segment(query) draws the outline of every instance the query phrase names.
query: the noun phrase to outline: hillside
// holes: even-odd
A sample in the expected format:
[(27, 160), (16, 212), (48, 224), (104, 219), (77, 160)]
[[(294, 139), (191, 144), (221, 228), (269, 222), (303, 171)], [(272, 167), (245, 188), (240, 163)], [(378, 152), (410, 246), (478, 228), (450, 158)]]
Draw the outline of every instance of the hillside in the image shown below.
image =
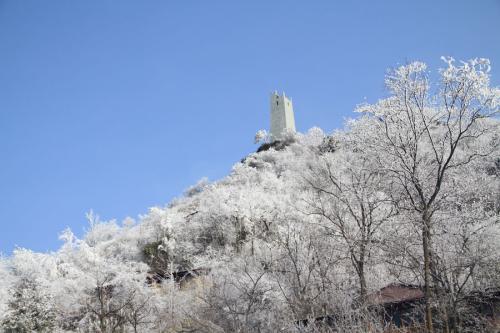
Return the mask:
[[(137, 220), (103, 221), (94, 213), (88, 213), (89, 227), (84, 237), (79, 239), (68, 229), (59, 236), (65, 244), (55, 253), (36, 253), (26, 249), (16, 249), (12, 256), (0, 260), (0, 321), (5, 331), (90, 332), (269, 332), (326, 331), (335, 326), (343, 332), (365, 332), (368, 324), (374, 332), (383, 332), (385, 324), (373, 313), (375, 292), (388, 285), (411, 286), (423, 294), (419, 318), (433, 315), (432, 321), (437, 329), (446, 327), (457, 332), (487, 328), (486, 321), (477, 320), (479, 311), (469, 300), (472, 294), (485, 295), (500, 288), (500, 180), (499, 119), (500, 90), (489, 85), (488, 64), (476, 60), (457, 66), (450, 60), (441, 73), (441, 89), (430, 91), (423, 63), (413, 63), (396, 69), (385, 79), (391, 96), (374, 103), (357, 108), (357, 118), (347, 121), (345, 128), (328, 135), (318, 128), (311, 128), (306, 134), (290, 133), (279, 143), (262, 142), (263, 146), (235, 165), (229, 175), (215, 182), (202, 180), (166, 206), (152, 208)], [(335, 323), (315, 327), (314, 319), (327, 317)], [(423, 310), (426, 304), (433, 314)]]

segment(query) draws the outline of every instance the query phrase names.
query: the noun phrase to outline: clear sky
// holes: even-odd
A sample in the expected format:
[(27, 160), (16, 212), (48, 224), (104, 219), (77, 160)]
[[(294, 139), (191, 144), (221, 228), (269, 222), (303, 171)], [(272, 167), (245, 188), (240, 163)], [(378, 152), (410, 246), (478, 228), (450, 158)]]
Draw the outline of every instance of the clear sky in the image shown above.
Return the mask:
[(411, 60), (424, 60), (435, 70), (440, 64), (440, 55), (451, 55), (458, 59), (487, 56), (493, 63), (493, 83), (500, 83), (500, 0), (364, 1), (285, 1), (263, 0), (241, 1), (110, 1), (0, 0), (0, 252), (8, 254), (17, 246), (45, 252), (59, 248), (58, 233), (68, 226), (80, 236), (86, 226), (85, 213), (92, 209), (104, 219), (136, 217), (152, 206), (165, 204), (203, 176), (215, 180), (227, 174), (233, 164), (256, 149), (252, 139), (257, 129), (268, 128), (269, 116), (268, 103), (269, 93), (277, 89), (292, 97), (299, 132), (316, 125), (329, 132), (341, 126), (356, 105), (366, 100), (372, 102), (385, 94), (383, 79), (386, 69)]

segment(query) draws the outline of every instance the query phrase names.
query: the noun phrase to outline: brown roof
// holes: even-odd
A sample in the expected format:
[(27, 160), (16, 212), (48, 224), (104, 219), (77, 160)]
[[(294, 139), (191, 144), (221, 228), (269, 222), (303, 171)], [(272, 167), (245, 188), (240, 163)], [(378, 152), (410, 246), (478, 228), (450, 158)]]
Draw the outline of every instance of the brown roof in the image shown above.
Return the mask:
[(378, 291), (368, 295), (367, 298), (368, 303), (374, 305), (383, 305), (389, 303), (397, 303), (401, 302), (418, 300), (423, 299), (424, 295), (423, 291), (420, 287), (416, 286), (399, 284), (391, 284), (383, 288)]

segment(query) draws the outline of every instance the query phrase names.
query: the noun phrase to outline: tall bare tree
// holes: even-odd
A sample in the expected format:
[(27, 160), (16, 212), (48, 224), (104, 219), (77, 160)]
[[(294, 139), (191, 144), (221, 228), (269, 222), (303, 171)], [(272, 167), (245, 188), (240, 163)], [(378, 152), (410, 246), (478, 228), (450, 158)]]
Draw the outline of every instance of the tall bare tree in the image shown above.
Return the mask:
[(337, 151), (323, 155), (311, 162), (304, 176), (306, 182), (310, 188), (311, 195), (307, 200), (307, 214), (321, 216), (320, 223), (333, 242), (340, 242), (346, 247), (349, 259), (358, 277), (361, 302), (365, 300), (368, 291), (366, 272), (367, 266), (375, 246), (380, 241), (382, 225), (397, 214), (397, 209), (388, 195), (384, 191), (386, 180), (380, 170), (373, 168), (369, 155), (362, 155), (352, 150), (347, 140), (342, 140), (339, 134)]
[[(432, 265), (432, 240), (433, 216), (442, 208), (442, 202), (447, 196), (445, 189), (449, 184), (449, 171), (464, 166), (473, 160), (489, 155), (498, 148), (498, 137), (487, 135), (495, 130), (496, 123), (490, 122), (486, 119), (499, 113), (500, 90), (489, 86), (489, 61), (484, 59), (474, 59), (455, 67), (453, 58), (444, 58), (448, 66), (440, 72), (441, 81), (437, 89), (432, 89), (425, 63), (415, 62), (395, 69), (386, 76), (386, 84), (391, 95), (372, 105), (359, 106), (358, 111), (367, 115), (352, 125), (353, 133), (358, 135), (360, 150), (376, 152), (379, 167), (389, 174), (395, 185), (393, 194), (402, 198), (400, 209), (405, 209), (414, 213), (420, 226), (424, 261), (423, 270), (426, 304), (426, 330), (433, 333), (431, 305), (432, 301), (431, 277)], [(488, 144), (484, 144), (484, 139), (492, 139)]]

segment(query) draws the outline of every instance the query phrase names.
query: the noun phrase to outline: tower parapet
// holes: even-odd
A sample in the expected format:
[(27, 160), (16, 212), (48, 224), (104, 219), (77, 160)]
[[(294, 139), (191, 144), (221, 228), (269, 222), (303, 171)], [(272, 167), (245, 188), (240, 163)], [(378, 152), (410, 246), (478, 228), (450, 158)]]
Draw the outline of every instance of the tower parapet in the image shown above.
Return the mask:
[(274, 141), (283, 139), (284, 134), (288, 132), (296, 132), (295, 124), (293, 108), (292, 99), (287, 97), (284, 92), (280, 96), (276, 90), (273, 94), (272, 92), (270, 98), (271, 122), (270, 132), (271, 136), (271, 140)]

